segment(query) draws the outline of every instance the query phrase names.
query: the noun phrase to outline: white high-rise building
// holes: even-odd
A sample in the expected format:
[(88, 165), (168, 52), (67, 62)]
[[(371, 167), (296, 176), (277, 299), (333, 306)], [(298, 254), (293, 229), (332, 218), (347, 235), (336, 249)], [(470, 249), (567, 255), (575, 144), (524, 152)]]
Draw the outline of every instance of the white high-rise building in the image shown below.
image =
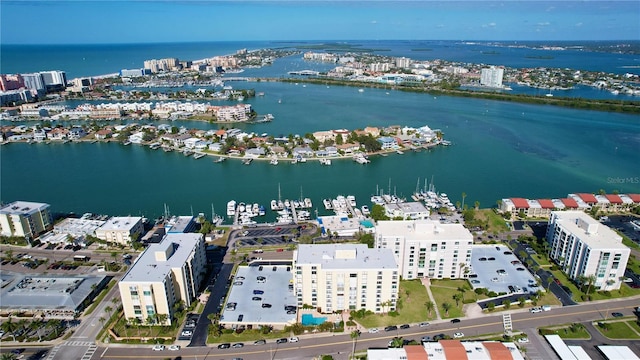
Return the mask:
[(35, 238), (40, 234), (53, 228), (53, 222), (51, 214), (49, 210), (50, 204), (21, 201), (17, 201), (0, 208), (0, 234), (4, 236), (13, 236)]
[(141, 319), (144, 325), (147, 318), (164, 325), (170, 325), (174, 314), (174, 305), (182, 300), (187, 308), (195, 300), (199, 286), (206, 271), (206, 257), (204, 239), (203, 234), (193, 233), (174, 233), (166, 235), (160, 243), (152, 244), (138, 257), (136, 261), (119, 282), (119, 290), (122, 301), (125, 319)]
[(504, 69), (499, 67), (491, 66), (490, 68), (486, 68), (482, 69), (480, 82), (483, 86), (499, 88), (503, 87), (502, 80), (503, 82)]
[(398, 266), (391, 251), (387, 249), (369, 249), (365, 244), (317, 244), (315, 245), (300, 245), (293, 255), (295, 273), (294, 278), (296, 294), (299, 308), (305, 304), (318, 308), (324, 313), (329, 313), (340, 310), (357, 310), (364, 309), (378, 313), (392, 311), (396, 306), (399, 282)]
[(446, 278), (465, 278), (470, 268), (473, 236), (462, 224), (445, 224), (428, 219), (426, 220), (391, 221), (379, 221), (376, 226), (375, 241), (375, 247), (391, 249), (396, 257), (403, 279), (413, 279), (426, 277), (439, 279)]
[(550, 257), (560, 264), (563, 271), (573, 280), (579, 280), (583, 277), (595, 276), (594, 287), (601, 290), (610, 290), (619, 289), (630, 254), (630, 249), (622, 243), (622, 238), (608, 227), (592, 218), (582, 211), (553, 211), (548, 224), (546, 237), (550, 246)]

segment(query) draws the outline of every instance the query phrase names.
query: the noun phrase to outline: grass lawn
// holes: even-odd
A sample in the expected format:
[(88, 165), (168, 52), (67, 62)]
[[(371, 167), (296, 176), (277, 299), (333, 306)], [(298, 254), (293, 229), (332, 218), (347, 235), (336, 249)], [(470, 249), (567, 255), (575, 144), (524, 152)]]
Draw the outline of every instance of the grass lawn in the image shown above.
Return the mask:
[(559, 335), (562, 339), (590, 339), (591, 337), (588, 331), (584, 328), (577, 329), (577, 331), (572, 331), (570, 325), (565, 325), (567, 326), (563, 326), (557, 327), (557, 326), (546, 328), (540, 328), (542, 334), (546, 335), (551, 334), (555, 334)]
[(480, 209), (475, 212), (475, 218), (487, 223), (488, 225), (487, 233), (491, 234), (495, 232), (496, 233), (510, 231), (506, 224), (506, 220), (501, 216), (495, 213), (493, 209)]
[[(604, 300), (611, 299), (628, 297), (638, 295), (640, 295), (640, 289), (636, 289), (632, 288), (625, 283), (621, 285), (620, 289), (606, 292), (595, 292), (591, 293), (591, 300)], [(555, 270), (557, 271), (552, 271), (553, 275), (561, 281), (562, 285), (567, 286), (571, 290), (572, 294), (572, 298), (576, 301), (581, 302), (583, 301), (581, 297), (584, 293), (559, 270)]]
[[(442, 280), (431, 280), (431, 291), (433, 295), (441, 316), (443, 318), (455, 318), (463, 316), (462, 308), (464, 299), (475, 299), (476, 295), (471, 289), (463, 293), (463, 300), (461, 300), (457, 307), (453, 296), (458, 293), (457, 289), (460, 287), (469, 287), (467, 280), (456, 280), (444, 279)], [(442, 304), (446, 302), (452, 306), (447, 316), (442, 306)]]
[(361, 319), (353, 319), (367, 328), (378, 327), (408, 323), (415, 323), (427, 320), (433, 320), (435, 317), (435, 310), (430, 318), (424, 303), (430, 301), (426, 289), (419, 280), (404, 280), (400, 282), (398, 295), (399, 299), (397, 312), (399, 316), (391, 316), (387, 314), (381, 315), (380, 314), (368, 315)]
[(545, 255), (536, 254), (532, 256), (535, 261), (542, 267), (551, 266), (551, 264)]
[(618, 321), (616, 322), (607, 322), (610, 327), (610, 330), (605, 330), (596, 324), (595, 326), (602, 335), (608, 338), (613, 339), (640, 339), (640, 335), (633, 331), (628, 324), (624, 321)]
[(632, 321), (627, 321), (627, 324), (638, 333), (640, 334), (640, 326), (636, 321), (630, 320)]
[(627, 269), (631, 270), (632, 271), (637, 274), (640, 274), (640, 261), (638, 261), (634, 255), (630, 255), (627, 265)]

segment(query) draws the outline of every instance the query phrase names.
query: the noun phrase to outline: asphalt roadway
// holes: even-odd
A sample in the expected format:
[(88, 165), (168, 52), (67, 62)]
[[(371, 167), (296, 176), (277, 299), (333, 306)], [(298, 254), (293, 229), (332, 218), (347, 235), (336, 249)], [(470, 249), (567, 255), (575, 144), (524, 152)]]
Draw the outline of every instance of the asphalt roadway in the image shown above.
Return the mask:
[[(248, 345), (239, 349), (219, 349), (214, 345), (210, 347), (190, 347), (175, 351), (152, 351), (151, 345), (142, 347), (120, 346), (100, 347), (90, 359), (179, 359), (223, 359), (240, 358), (244, 360), (265, 359), (311, 359), (321, 354), (330, 354), (337, 360), (347, 360), (353, 346), (349, 335), (314, 334), (300, 336), (300, 342), (296, 343), (276, 344), (273, 339), (264, 345)], [(522, 331), (555, 324), (586, 323), (611, 317), (611, 312), (621, 312), (626, 316), (633, 316), (633, 309), (639, 305), (640, 299), (625, 299), (594, 303), (589, 303), (567, 307), (555, 308), (550, 311), (534, 314), (520, 309), (511, 311), (514, 331)], [(364, 333), (356, 340), (356, 351), (374, 347), (386, 347), (389, 340), (396, 336), (419, 341), (422, 336), (431, 336), (442, 333), (450, 335), (459, 330), (465, 334), (465, 339), (472, 339), (483, 334), (503, 333), (502, 313), (470, 319), (464, 319), (455, 325), (446, 320), (434, 322), (428, 327), (420, 328), (415, 325), (408, 329), (374, 334)], [(635, 353), (640, 353), (640, 342), (607, 340), (605, 344), (628, 344)]]

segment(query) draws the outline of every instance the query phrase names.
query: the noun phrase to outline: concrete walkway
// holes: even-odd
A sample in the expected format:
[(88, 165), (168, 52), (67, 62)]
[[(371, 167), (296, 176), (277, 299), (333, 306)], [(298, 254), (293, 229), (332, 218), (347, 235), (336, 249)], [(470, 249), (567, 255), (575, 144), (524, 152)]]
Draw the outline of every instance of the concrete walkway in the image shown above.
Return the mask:
[(426, 288), (428, 295), (431, 301), (434, 305), (434, 310), (436, 315), (436, 319), (442, 319), (439, 312), (437, 303), (434, 299), (433, 295), (430, 288), (430, 282), (429, 278), (422, 278), (421, 281), (422, 285)]

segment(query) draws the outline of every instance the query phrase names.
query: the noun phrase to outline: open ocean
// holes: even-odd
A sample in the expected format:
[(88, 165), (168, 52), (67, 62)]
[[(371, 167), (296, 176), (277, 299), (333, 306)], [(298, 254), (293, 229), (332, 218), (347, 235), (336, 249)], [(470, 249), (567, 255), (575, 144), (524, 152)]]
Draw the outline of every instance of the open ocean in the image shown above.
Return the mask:
[[(250, 88), (264, 92), (265, 96), (245, 100), (260, 114), (272, 113), (276, 119), (270, 123), (237, 125), (244, 130), (277, 135), (296, 134), (339, 128), (355, 129), (371, 126), (403, 125), (417, 127), (425, 125), (442, 130), (453, 146), (374, 158), (365, 167), (350, 160), (334, 161), (332, 166), (321, 166), (316, 163), (270, 165), (266, 162), (255, 162), (248, 167), (233, 159), (216, 165), (209, 156), (199, 160), (133, 145), (127, 147), (117, 144), (11, 144), (0, 147), (0, 201), (25, 200), (51, 203), (53, 211), (159, 216), (167, 205), (173, 214), (210, 213), (212, 204), (218, 213), (223, 213), (228, 200), (266, 204), (277, 197), (279, 183), (283, 198), (311, 197), (320, 214), (322, 198), (351, 194), (356, 195), (359, 205), (369, 204), (369, 197), (378, 190), (408, 197), (419, 186), (432, 179), (437, 190), (448, 193), (453, 202), (460, 201), (462, 191), (467, 194), (466, 203), (480, 202), (482, 207), (492, 207), (503, 197), (564, 197), (571, 192), (619, 191), (640, 193), (640, 120), (637, 115), (578, 110), (557, 107), (368, 89), (361, 94), (356, 88), (257, 82), (233, 84), (234, 88)], [(168, 57), (195, 59), (232, 53), (241, 48), (289, 47), (291, 43), (239, 42), (234, 43), (73, 46), (2, 46), (2, 73), (59, 69), (67, 71), (68, 78), (117, 72), (122, 68), (140, 68), (145, 59)], [(435, 58), (519, 67), (533, 59), (522, 56), (527, 53), (546, 54), (538, 50), (486, 47), (500, 53), (489, 56), (481, 53), (485, 47), (447, 42), (364, 42), (362, 47), (389, 48), (384, 54), (424, 59)], [(638, 62), (638, 56), (586, 52), (554, 51), (554, 59), (540, 60), (528, 66), (565, 67), (623, 73)], [(280, 76), (291, 70), (311, 67), (297, 56), (280, 60), (270, 67), (246, 70), (242, 76)], [(219, 126), (201, 122), (181, 121), (175, 125), (208, 129)], [(431, 51), (410, 51), (429, 47)]]

